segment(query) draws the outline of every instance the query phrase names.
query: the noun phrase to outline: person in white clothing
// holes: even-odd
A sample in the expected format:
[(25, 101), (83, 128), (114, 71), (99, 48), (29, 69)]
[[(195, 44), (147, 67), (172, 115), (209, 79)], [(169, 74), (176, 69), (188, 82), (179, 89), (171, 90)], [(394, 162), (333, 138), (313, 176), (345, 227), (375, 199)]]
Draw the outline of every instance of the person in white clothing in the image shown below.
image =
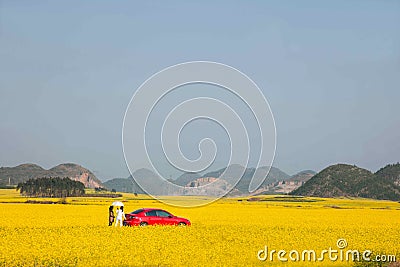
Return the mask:
[(124, 218), (125, 220), (125, 215), (123, 209), (123, 205), (122, 208), (121, 206), (119, 210), (117, 207), (116, 214), (115, 228), (118, 224), (118, 222), (120, 223), (120, 227), (122, 227), (123, 223)]

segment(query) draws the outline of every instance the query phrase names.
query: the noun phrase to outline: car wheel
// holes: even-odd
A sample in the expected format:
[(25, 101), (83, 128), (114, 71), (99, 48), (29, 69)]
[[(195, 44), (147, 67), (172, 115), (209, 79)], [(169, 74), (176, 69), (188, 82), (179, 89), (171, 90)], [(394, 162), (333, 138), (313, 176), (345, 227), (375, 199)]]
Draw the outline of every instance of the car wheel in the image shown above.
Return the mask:
[(178, 226), (186, 226), (186, 223), (184, 222), (180, 222), (179, 221)]
[(147, 226), (149, 224), (146, 222), (142, 222), (141, 221), (140, 226), (144, 227), (142, 226)]

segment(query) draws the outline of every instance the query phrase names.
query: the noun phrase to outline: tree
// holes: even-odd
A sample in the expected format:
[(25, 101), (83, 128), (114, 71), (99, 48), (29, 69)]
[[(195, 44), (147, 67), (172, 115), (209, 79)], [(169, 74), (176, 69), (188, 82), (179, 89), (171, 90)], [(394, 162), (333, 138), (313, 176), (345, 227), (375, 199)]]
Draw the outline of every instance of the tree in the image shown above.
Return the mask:
[(16, 190), (19, 191), (23, 195), (31, 197), (53, 197), (62, 198), (76, 196), (82, 196), (85, 192), (85, 188), (83, 183), (69, 179), (68, 177), (63, 178), (57, 177), (54, 178), (50, 177), (49, 178), (43, 177), (44, 178), (30, 179), (23, 183), (18, 183)]

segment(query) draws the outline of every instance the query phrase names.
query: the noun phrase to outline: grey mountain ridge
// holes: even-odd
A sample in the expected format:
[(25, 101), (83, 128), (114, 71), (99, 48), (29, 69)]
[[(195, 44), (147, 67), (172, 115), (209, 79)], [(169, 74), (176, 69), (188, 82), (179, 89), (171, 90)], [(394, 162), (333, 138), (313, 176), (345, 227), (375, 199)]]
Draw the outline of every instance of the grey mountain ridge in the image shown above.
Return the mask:
[[(175, 179), (170, 181), (178, 185), (189, 187), (194, 185), (193, 183), (204, 185), (204, 178), (215, 178), (219, 179), (222, 173), (226, 170), (224, 178), (227, 183), (221, 183), (215, 186), (220, 186), (225, 187), (229, 185), (230, 179), (236, 178), (243, 172), (242, 178), (236, 186), (235, 186), (233, 191), (237, 190), (237, 193), (246, 194), (251, 178), (256, 171), (256, 168), (244, 168), (243, 166), (237, 165), (231, 165), (225, 168), (203, 174), (195, 173), (184, 173)], [(138, 185), (135, 180), (130, 177), (123, 179), (124, 178), (112, 179), (104, 182), (104, 186), (110, 189), (115, 189), (122, 192), (131, 192), (142, 193), (143, 191)], [(268, 175), (261, 186), (276, 182), (289, 180), (292, 177), (276, 167), (272, 167)], [(150, 184), (154, 178), (158, 176), (148, 169), (139, 169), (132, 174), (136, 179), (140, 179)], [(177, 192), (170, 191), (168, 192), (161, 192), (159, 193), (177, 194)], [(268, 169), (268, 167), (260, 167), (259, 170), (264, 171)], [(168, 190), (170, 189), (167, 184), (164, 189)]]

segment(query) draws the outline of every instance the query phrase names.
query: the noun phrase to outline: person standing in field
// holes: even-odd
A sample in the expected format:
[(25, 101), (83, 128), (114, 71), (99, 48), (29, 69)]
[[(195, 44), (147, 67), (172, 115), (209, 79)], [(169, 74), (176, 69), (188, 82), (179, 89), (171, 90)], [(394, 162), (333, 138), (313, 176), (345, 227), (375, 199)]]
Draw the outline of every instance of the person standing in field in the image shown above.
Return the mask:
[(124, 218), (125, 220), (125, 215), (123, 210), (123, 206), (121, 206), (119, 210), (117, 207), (116, 216), (115, 228), (118, 224), (118, 222), (120, 223), (120, 227), (122, 227), (123, 223)]
[(109, 209), (109, 226), (113, 226), (112, 225), (114, 221), (114, 217), (115, 218), (113, 210), (113, 206), (110, 206)]

